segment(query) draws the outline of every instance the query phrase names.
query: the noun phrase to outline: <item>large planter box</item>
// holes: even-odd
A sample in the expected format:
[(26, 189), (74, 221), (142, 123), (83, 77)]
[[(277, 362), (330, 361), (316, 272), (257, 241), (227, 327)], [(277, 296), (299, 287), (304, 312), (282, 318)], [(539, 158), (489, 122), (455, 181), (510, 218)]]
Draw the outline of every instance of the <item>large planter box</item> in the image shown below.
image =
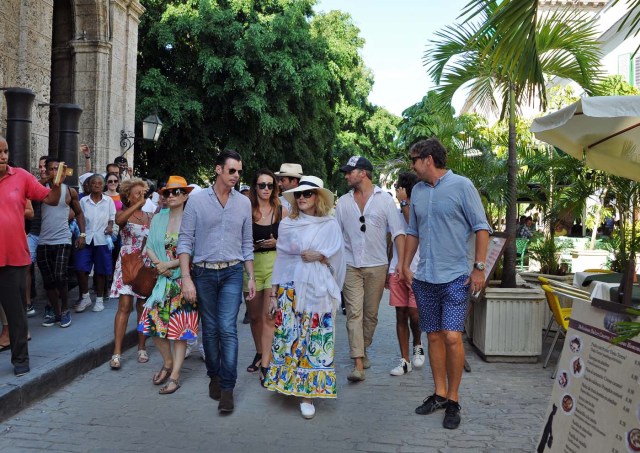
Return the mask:
[(607, 250), (572, 250), (571, 253), (572, 258), (571, 269), (573, 273), (578, 272), (582, 272), (587, 269), (604, 269), (610, 254)]
[(547, 304), (544, 292), (538, 287), (525, 285), (521, 287), (508, 289), (488, 287), (485, 293), (484, 298), (473, 304), (473, 343), (482, 357), (488, 362), (537, 362), (542, 351), (542, 324)]

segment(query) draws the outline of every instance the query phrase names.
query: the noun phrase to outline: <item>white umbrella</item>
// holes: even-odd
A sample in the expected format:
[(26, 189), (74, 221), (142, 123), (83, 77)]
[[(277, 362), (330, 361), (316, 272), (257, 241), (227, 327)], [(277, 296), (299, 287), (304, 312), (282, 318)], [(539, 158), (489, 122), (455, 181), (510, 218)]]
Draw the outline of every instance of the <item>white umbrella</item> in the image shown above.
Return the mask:
[(535, 119), (532, 124), (531, 130), (539, 140), (544, 141), (581, 160), (589, 167), (640, 182), (640, 96), (605, 96), (584, 98), (571, 105), (551, 114)]

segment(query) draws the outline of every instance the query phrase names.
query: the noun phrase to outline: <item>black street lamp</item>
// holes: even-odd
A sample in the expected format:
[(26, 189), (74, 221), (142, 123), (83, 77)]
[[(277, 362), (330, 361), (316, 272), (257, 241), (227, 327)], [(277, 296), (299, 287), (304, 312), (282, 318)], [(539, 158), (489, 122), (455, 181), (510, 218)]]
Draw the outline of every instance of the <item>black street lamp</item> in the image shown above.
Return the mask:
[(163, 124), (156, 114), (153, 114), (146, 117), (143, 121), (143, 135), (142, 139), (135, 137), (135, 134), (128, 135), (125, 130), (121, 130), (121, 137), (120, 146), (125, 149), (124, 154), (137, 142), (141, 140), (157, 142), (161, 132)]

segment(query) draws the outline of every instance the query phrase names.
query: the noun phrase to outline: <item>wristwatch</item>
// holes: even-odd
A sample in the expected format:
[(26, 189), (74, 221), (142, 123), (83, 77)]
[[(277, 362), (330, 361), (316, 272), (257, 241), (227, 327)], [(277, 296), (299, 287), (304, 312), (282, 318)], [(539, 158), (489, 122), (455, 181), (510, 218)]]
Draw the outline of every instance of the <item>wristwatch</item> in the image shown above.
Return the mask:
[(81, 238), (86, 238), (86, 233), (80, 233), (79, 236)]
[(408, 206), (408, 202), (406, 200), (402, 200), (401, 202), (400, 200), (400, 204), (401, 208), (406, 207)]
[(86, 160), (91, 159), (91, 155), (85, 155), (86, 156), (84, 156)]
[(483, 271), (485, 270), (486, 266), (484, 262), (475, 262), (473, 266), (474, 268), (478, 270)]

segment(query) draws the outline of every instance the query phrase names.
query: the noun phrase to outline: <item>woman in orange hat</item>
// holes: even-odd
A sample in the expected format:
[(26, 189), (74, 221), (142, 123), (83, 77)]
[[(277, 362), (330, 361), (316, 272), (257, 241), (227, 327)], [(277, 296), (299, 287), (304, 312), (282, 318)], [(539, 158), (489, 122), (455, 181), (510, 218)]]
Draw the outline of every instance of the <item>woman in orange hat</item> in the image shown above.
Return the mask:
[[(187, 347), (187, 340), (196, 340), (198, 329), (198, 314), (196, 302), (188, 302), (182, 297), (181, 282), (181, 271), (176, 251), (178, 236), (184, 208), (189, 193), (193, 190), (182, 176), (171, 176), (161, 192), (166, 208), (161, 210), (153, 219), (145, 250), (157, 271), (158, 279), (152, 293), (148, 298), (138, 324), (138, 331), (152, 338), (163, 359), (163, 366), (153, 377), (153, 384), (158, 385), (167, 384), (159, 389), (159, 394), (172, 394), (180, 387), (179, 378)], [(173, 342), (173, 353), (171, 346)]]

